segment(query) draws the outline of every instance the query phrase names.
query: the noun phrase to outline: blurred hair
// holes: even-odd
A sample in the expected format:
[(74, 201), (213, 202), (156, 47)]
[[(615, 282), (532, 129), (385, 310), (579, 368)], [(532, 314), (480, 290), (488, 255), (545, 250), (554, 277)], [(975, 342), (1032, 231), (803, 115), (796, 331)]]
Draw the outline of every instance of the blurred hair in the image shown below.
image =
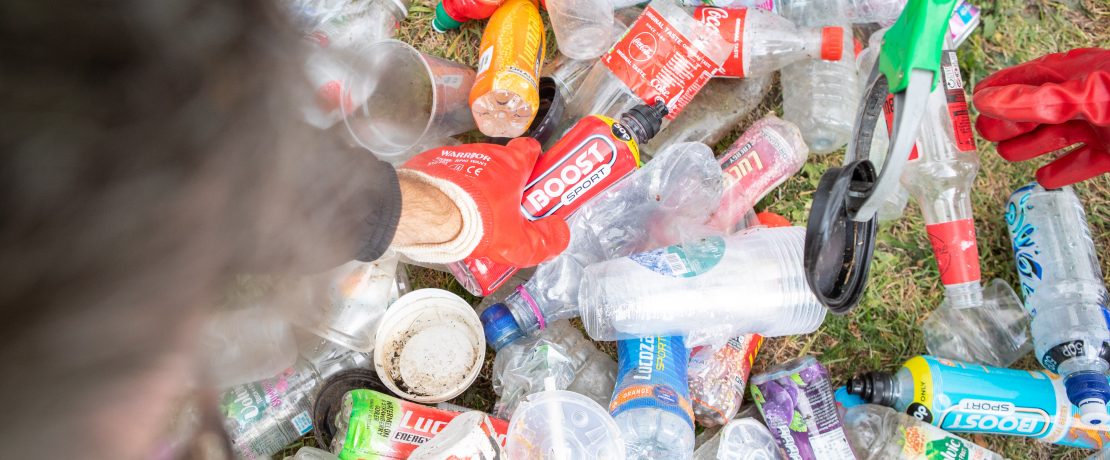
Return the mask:
[[(301, 43), (265, 0), (192, 0), (48, 2), (18, 0), (0, 3), (0, 145), (4, 148), (0, 169), (0, 306), (0, 361), (6, 368), (0, 380), (0, 410), (6, 417), (2, 438), (6, 458), (133, 458), (148, 453), (150, 431), (156, 432), (168, 417), (169, 403), (184, 390), (195, 363), (189, 352), (200, 314), (219, 295), (224, 277), (247, 262), (281, 266), (303, 259), (334, 257), (350, 249), (345, 243), (304, 247), (279, 231), (289, 211), (283, 204), (293, 193), (303, 199), (303, 188), (289, 185), (313, 178), (312, 151), (328, 141), (297, 122), (295, 64)], [(260, 240), (268, 240), (283, 251), (255, 251)], [(308, 197), (325, 203), (329, 191), (323, 187)], [(312, 219), (325, 223), (329, 209), (319, 209)]]

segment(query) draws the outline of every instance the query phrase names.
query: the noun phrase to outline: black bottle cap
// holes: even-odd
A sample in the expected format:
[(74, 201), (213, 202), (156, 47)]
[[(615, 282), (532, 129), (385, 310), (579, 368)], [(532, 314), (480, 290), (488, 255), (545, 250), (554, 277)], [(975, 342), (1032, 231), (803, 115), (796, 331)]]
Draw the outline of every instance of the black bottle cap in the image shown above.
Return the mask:
[(876, 180), (876, 171), (869, 160), (858, 160), (839, 168), (830, 168), (820, 180), (808, 218), (804, 250), (804, 266), (808, 284), (818, 299), (834, 313), (845, 314), (855, 307), (865, 289), (875, 244), (877, 224), (874, 215), (869, 221), (859, 222), (851, 219), (860, 204), (868, 195)]
[(630, 130), (638, 143), (642, 143), (646, 142), (652, 138), (659, 132), (663, 119), (668, 113), (668, 109), (663, 101), (657, 101), (654, 105), (650, 105), (641, 104), (634, 107), (620, 116), (620, 123)]
[(847, 394), (855, 395), (869, 403), (883, 405), (892, 408), (895, 402), (894, 387), (894, 379), (892, 374), (881, 372), (870, 372), (855, 376), (849, 378), (846, 385)]
[(357, 389), (370, 389), (382, 393), (397, 396), (382, 383), (374, 370), (361, 368), (353, 368), (341, 371), (333, 375), (323, 382), (318, 390), (313, 407), (312, 420), (314, 427), (313, 434), (318, 446), (326, 450), (331, 442), (335, 432), (334, 416), (341, 411), (343, 399), (347, 392)]

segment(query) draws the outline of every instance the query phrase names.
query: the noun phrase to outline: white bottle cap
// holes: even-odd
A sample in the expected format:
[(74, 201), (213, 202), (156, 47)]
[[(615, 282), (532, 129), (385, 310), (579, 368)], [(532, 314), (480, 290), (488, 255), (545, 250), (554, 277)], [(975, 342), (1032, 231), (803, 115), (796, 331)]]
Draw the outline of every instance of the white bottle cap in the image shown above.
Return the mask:
[(1110, 416), (1107, 412), (1107, 406), (1103, 401), (1093, 398), (1081, 402), (1079, 406), (1080, 412), (1080, 418), (1082, 422), (1091, 425), (1102, 425), (1107, 423)]

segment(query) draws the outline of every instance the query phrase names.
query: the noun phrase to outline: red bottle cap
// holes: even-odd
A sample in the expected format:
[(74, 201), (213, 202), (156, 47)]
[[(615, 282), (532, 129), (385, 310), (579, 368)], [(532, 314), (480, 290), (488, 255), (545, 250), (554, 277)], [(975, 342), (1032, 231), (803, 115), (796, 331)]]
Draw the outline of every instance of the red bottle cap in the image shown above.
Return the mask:
[(836, 61), (842, 58), (843, 49), (844, 31), (842, 27), (823, 27), (822, 34), (821, 57), (823, 60)]
[(792, 226), (791, 222), (786, 218), (774, 212), (765, 211), (756, 214), (756, 216), (760, 224), (769, 227), (787, 227)]

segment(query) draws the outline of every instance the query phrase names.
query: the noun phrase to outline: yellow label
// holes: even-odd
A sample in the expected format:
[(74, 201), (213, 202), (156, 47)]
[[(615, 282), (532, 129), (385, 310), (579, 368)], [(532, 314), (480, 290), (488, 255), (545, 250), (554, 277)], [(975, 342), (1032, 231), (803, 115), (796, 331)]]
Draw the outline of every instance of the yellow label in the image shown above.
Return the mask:
[(927, 360), (922, 356), (918, 356), (911, 359), (904, 364), (904, 367), (910, 371), (913, 382), (913, 401), (922, 404), (932, 412), (933, 390), (932, 379), (930, 366)]
[[(636, 169), (642, 166), (641, 156), (636, 141), (630, 136), (626, 139), (619, 139), (615, 133), (613, 137), (625, 143), (628, 147), (635, 161)], [(613, 125), (619, 123), (615, 120), (603, 115), (595, 114), (594, 117), (609, 125), (612, 130)]]

